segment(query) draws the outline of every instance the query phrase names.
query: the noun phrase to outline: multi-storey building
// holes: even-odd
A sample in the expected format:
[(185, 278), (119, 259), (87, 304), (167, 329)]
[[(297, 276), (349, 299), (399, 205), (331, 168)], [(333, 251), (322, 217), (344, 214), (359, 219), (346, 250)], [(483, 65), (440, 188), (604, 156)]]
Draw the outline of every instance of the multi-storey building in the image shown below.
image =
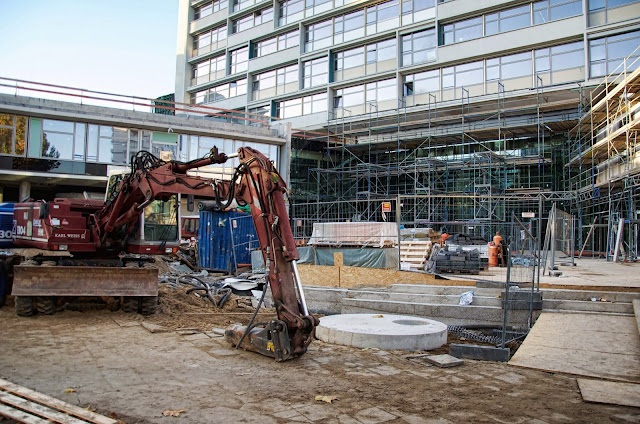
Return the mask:
[(604, 76), (640, 44), (640, 3), (632, 0), (551, 0), (535, 1), (413, 0), (399, 1), (299, 0), (274, 1), (236, 0), (180, 0), (176, 99), (187, 103), (212, 105), (228, 109), (241, 109), (292, 120), (294, 127), (320, 128), (333, 119), (366, 115), (372, 111), (380, 112), (427, 103), (430, 95), (435, 102), (497, 93), (500, 81), (506, 91), (533, 89), (538, 85), (557, 87), (566, 83), (587, 82)]
[[(176, 84), (176, 101), (278, 117), (305, 131), (294, 137), (291, 176), (294, 218), (304, 238), (311, 221), (322, 219), (380, 219), (379, 200), (410, 194), (416, 198), (402, 201), (401, 222), (452, 225), (460, 229), (487, 232), (479, 223), (503, 221), (519, 210), (537, 210), (537, 204), (526, 203), (530, 192), (547, 193), (563, 208), (579, 215), (583, 207), (573, 175), (586, 172), (574, 168), (576, 151), (571, 132), (589, 102), (590, 91), (611, 73), (619, 73), (622, 61), (626, 72), (636, 67), (640, 40), (640, 0), (409, 0), (373, 1), (327, 0), (180, 0)], [(589, 218), (579, 222), (582, 237), (598, 212), (591, 210)], [(635, 206), (629, 206), (626, 215), (635, 219)]]

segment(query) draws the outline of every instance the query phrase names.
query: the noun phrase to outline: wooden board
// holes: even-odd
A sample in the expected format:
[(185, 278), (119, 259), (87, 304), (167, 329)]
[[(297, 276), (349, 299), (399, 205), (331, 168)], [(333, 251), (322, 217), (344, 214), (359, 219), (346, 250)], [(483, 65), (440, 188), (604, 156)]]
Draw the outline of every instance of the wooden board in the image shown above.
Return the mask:
[[(104, 416), (65, 402), (35, 391), (12, 383), (6, 380), (0, 379), (0, 392), (11, 394), (24, 399), (30, 402), (35, 402), (43, 406), (74, 416), (91, 423), (100, 424), (117, 424), (116, 420)], [(37, 414), (35, 410), (31, 411)], [(23, 421), (27, 423), (32, 421)], [(42, 421), (46, 423), (51, 421)]]
[(580, 390), (584, 401), (588, 402), (612, 404), (625, 406), (640, 407), (640, 384), (616, 382), (599, 380), (577, 379)]
[(508, 364), (512, 365), (542, 370), (628, 382), (640, 383), (640, 341), (635, 318), (631, 317), (599, 314), (570, 314), (543, 312), (525, 340)]

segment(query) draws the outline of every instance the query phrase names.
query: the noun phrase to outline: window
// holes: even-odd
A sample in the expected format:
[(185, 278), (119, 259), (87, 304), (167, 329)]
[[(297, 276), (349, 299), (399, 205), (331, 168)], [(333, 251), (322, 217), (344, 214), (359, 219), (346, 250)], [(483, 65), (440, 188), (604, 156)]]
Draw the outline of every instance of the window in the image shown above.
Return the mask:
[(329, 69), (327, 56), (322, 58), (316, 59), (309, 61), (303, 63), (303, 88), (308, 88), (316, 86), (328, 84), (328, 77)]
[(405, 96), (433, 93), (439, 92), (440, 88), (440, 70), (434, 70), (410, 75), (406, 75), (403, 90), (403, 95)]
[(279, 102), (276, 105), (276, 112), (277, 116), (283, 119), (295, 117), (302, 115), (302, 98), (298, 98)]
[(367, 64), (379, 62), (384, 62), (390, 60), (395, 60), (397, 56), (397, 49), (396, 38), (387, 40), (376, 43), (366, 45), (366, 60)]
[(332, 44), (332, 20), (326, 21), (310, 25), (305, 28), (305, 52), (308, 52), (327, 47)]
[[(261, 90), (265, 90), (270, 88), (274, 88), (276, 85), (276, 70), (271, 71), (255, 75), (253, 79), (252, 87), (252, 91), (255, 93)], [(254, 97), (255, 100), (258, 97)]]
[(198, 63), (192, 67), (192, 85), (198, 85), (220, 77), (224, 76), (225, 72), (225, 65), (226, 59), (224, 55), (222, 55), (205, 61)]
[(201, 34), (199, 34), (194, 36), (193, 50), (192, 55), (195, 57), (209, 52), (221, 47), (220, 43), (226, 40), (227, 34), (227, 26), (223, 26)]
[(366, 19), (367, 29), (367, 34), (369, 35), (399, 27), (400, 21), (399, 17), (400, 15), (399, 0), (394, 0), (389, 2), (379, 4), (375, 6), (369, 7), (366, 8), (367, 15)]
[(281, 26), (294, 22), (298, 21), (304, 18), (304, 0), (288, 0), (283, 2), (279, 3), (279, 19), (278, 23), (280, 27)]
[(347, 70), (353, 68), (360, 67), (364, 66), (365, 62), (365, 47), (360, 47), (342, 52), (337, 52), (334, 56), (334, 71), (342, 71)]
[(531, 52), (527, 52), (486, 60), (486, 82), (492, 81), (504, 80), (528, 76), (532, 76), (532, 61)]
[(364, 25), (365, 23), (365, 15), (363, 9), (349, 14), (340, 16), (334, 18), (334, 44), (340, 43), (356, 39), (365, 35)]
[(304, 115), (308, 115), (316, 113), (326, 112), (328, 110), (327, 105), (327, 93), (321, 93), (313, 95), (283, 101), (276, 103), (276, 115), (282, 119), (291, 118)]
[(531, 19), (530, 4), (514, 8), (491, 14), (485, 15), (485, 35), (492, 35), (526, 27), (531, 25)]
[(533, 3), (533, 21), (534, 25), (550, 22), (582, 14), (582, 0), (545, 0)]
[(331, 9), (333, 5), (331, 0), (305, 0), (306, 15), (307, 17), (315, 15)]
[(436, 61), (436, 46), (437, 42), (434, 29), (418, 32), (402, 36), (402, 65), (405, 66), (432, 61)]
[[(640, 44), (640, 31), (635, 31), (629, 33), (621, 34), (589, 41), (590, 73), (591, 78), (604, 76), (614, 72), (619, 73), (623, 71), (623, 66), (621, 66), (627, 56), (631, 55)], [(627, 60), (627, 71), (635, 69), (639, 61), (636, 60), (640, 54), (637, 50), (632, 57)]]
[(203, 18), (221, 10), (228, 8), (228, 0), (217, 0), (213, 2), (209, 2), (198, 7), (194, 9), (194, 18), (195, 20)]
[(297, 83), (298, 81), (298, 64), (293, 65), (278, 69), (276, 73), (277, 83), (278, 88), (283, 89), (282, 93), (279, 89), (278, 94), (284, 93), (288, 92), (286, 90), (287, 85), (291, 84), (295, 84), (297, 86), (292, 87), (296, 92), (298, 89)]
[(402, 0), (402, 24), (406, 25), (434, 18), (435, 16), (435, 4), (434, 0)]
[(249, 59), (248, 50), (248, 46), (240, 49), (234, 50), (230, 52), (230, 74), (233, 74), (241, 72), (245, 72), (248, 68), (248, 57)]
[(444, 25), (443, 28), (442, 43), (445, 45), (466, 41), (482, 37), (483, 35), (483, 28), (482, 17), (478, 17), (450, 24)]
[(337, 90), (336, 91), (336, 96), (334, 99), (334, 105), (338, 108), (346, 108), (363, 105), (365, 102), (365, 87), (361, 85), (351, 87)]
[(232, 11), (235, 12), (239, 11), (248, 7), (251, 6), (256, 3), (256, 0), (232, 0)]
[(277, 47), (277, 37), (273, 38), (256, 42), (253, 46), (254, 50), (253, 51), (253, 57), (259, 57), (274, 53), (278, 50)]
[(191, 94), (191, 104), (199, 105), (227, 99), (228, 98), (234, 97), (246, 94), (247, 90), (247, 79), (245, 78), (240, 80), (216, 86), (210, 89), (197, 92)]
[(445, 68), (442, 69), (442, 89), (457, 89), (474, 85), (483, 84), (483, 62), (479, 61)]
[(273, 8), (271, 7), (253, 13), (233, 21), (232, 31), (234, 34), (250, 29), (254, 27), (273, 20)]
[(598, 11), (606, 9), (614, 8), (622, 6), (636, 2), (639, 0), (589, 0), (589, 12)]
[(397, 88), (396, 78), (369, 83), (366, 84), (366, 99), (367, 103), (372, 103), (380, 107), (380, 103), (384, 102), (393, 101), (393, 107), (397, 106)]
[(128, 129), (115, 127), (98, 125), (89, 125), (87, 141), (87, 162), (111, 163), (116, 164), (127, 164), (127, 147), (129, 143)]
[(25, 147), (27, 124), (27, 117), (5, 114), (0, 114), (0, 154), (4, 154), (24, 156), (25, 152)]
[(316, 113), (325, 112), (328, 110), (327, 101), (327, 92), (309, 96), (303, 97), (303, 115), (308, 115)]
[(253, 57), (260, 57), (279, 51), (294, 47), (299, 45), (299, 31), (297, 30), (273, 38), (257, 42), (253, 45), (254, 49), (253, 53)]

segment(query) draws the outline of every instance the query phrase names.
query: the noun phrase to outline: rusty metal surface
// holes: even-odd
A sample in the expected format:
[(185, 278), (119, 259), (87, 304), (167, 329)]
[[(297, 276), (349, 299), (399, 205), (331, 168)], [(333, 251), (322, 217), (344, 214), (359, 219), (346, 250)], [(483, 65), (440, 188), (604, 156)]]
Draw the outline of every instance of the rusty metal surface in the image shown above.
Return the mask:
[(20, 296), (158, 296), (158, 270), (154, 268), (94, 267), (88, 266), (43, 266), (19, 265), (14, 268), (14, 278), (12, 294)]

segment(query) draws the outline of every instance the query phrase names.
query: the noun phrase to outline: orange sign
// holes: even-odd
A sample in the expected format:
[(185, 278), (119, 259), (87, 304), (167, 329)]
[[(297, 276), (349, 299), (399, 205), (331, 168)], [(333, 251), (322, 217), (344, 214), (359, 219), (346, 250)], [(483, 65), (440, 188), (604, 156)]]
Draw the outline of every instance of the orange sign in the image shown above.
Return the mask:
[(391, 212), (391, 203), (389, 202), (383, 202), (382, 205), (382, 212)]

